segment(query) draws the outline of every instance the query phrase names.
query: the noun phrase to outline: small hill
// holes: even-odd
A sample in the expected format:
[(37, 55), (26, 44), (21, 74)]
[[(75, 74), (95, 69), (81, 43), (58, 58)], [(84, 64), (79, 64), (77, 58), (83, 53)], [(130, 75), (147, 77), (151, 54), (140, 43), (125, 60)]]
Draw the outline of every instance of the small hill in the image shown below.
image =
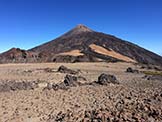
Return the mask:
[(1, 54), (0, 55), (0, 63), (20, 63), (29, 62), (33, 62), (38, 61), (38, 54), (30, 51), (23, 50), (19, 48), (13, 48)]

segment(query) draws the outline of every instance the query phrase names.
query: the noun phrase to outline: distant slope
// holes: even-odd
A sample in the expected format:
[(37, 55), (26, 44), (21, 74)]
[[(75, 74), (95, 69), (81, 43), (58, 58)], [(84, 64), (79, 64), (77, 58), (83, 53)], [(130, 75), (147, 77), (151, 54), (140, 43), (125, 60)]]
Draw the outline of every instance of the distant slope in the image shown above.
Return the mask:
[[(26, 51), (26, 53), (31, 52), (28, 54), (34, 54), (34, 57), (27, 56), (25, 60), (27, 62), (29, 62), (28, 58), (29, 60), (30, 58), (30, 62), (67, 62), (94, 61), (101, 61), (114, 62), (118, 61), (135, 62), (149, 64), (162, 65), (162, 57), (139, 46), (134, 44), (127, 41), (125, 41), (114, 36), (94, 31), (83, 25), (79, 25), (77, 26), (60, 37), (51, 41)], [(3, 54), (0, 55), (1, 59), (0, 60), (2, 63), (2, 58), (4, 63), (4, 57), (6, 60), (8, 56)], [(11, 62), (15, 62), (12, 59)]]

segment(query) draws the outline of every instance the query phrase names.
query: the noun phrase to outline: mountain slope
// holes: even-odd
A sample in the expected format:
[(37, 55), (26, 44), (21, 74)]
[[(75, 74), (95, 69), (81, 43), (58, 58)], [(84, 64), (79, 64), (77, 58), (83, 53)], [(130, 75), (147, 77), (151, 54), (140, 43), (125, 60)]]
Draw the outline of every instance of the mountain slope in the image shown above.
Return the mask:
[[(94, 31), (83, 25), (79, 25), (74, 28), (60, 37), (39, 46), (33, 48), (27, 51), (35, 55), (33, 60), (30, 56), (30, 62), (70, 62), (91, 61), (107, 61), (114, 62), (118, 61), (135, 62), (149, 64), (162, 65), (162, 57), (139, 46), (134, 44), (127, 41), (125, 41), (114, 36)], [(3, 55), (5, 54), (1, 54), (0, 57), (7, 57)], [(24, 61), (29, 62), (28, 59)], [(0, 59), (1, 60), (4, 58)]]
[[(95, 58), (106, 60), (121, 60), (120, 58), (114, 57), (111, 55), (106, 55), (95, 51), (89, 46), (93, 44), (101, 47), (108, 50), (108, 51), (112, 50), (114, 52), (131, 59), (133, 63), (134, 62), (138, 62), (141, 63), (152, 64), (161, 65), (162, 63), (162, 57), (156, 54), (127, 41), (122, 40), (113, 36), (102, 33), (96, 32), (88, 28), (83, 25), (79, 25), (73, 29), (62, 36), (56, 39), (44, 44), (34, 48), (29, 51), (32, 51), (37, 52), (46, 53), (50, 52), (51, 54), (50, 55), (54, 57), (55, 54), (59, 55), (60, 53), (69, 52), (75, 50), (77, 50), (86, 56), (90, 60), (94, 59)], [(52, 59), (48, 59), (51, 60), (52, 62)], [(91, 59), (90, 58), (90, 57), (93, 58)]]

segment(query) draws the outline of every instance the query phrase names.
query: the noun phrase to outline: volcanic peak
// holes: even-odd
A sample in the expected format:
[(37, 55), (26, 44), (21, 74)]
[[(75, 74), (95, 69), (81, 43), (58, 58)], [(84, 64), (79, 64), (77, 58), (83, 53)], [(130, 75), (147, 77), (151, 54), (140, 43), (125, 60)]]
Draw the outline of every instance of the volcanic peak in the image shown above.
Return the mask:
[(87, 32), (95, 32), (86, 26), (82, 24), (78, 24), (78, 25), (63, 35), (64, 36), (70, 36), (79, 34)]

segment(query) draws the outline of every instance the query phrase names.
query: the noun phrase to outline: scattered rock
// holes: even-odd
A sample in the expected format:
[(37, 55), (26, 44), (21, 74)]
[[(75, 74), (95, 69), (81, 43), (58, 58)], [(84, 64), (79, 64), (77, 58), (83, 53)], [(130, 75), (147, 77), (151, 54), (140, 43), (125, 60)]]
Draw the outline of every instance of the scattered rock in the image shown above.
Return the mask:
[(81, 76), (77, 76), (78, 81), (87, 81), (87, 79), (85, 77)]
[(49, 73), (54, 72), (55, 72), (53, 68), (45, 68), (44, 71)]
[(61, 65), (58, 69), (58, 72), (63, 73), (74, 74), (78, 74), (80, 72), (73, 70), (72, 70), (62, 65), (62, 67)]
[(145, 69), (146, 67), (145, 66), (141, 66), (140, 69)]
[(144, 78), (148, 80), (157, 80), (162, 81), (162, 76), (160, 75), (146, 75), (142, 78)]
[(82, 83), (78, 82), (78, 77), (76, 76), (71, 75), (67, 74), (64, 79), (64, 81), (58, 84), (53, 84), (55, 83), (51, 84), (53, 83), (49, 83), (48, 82), (47, 87), (44, 88), (50, 90), (52, 89), (55, 90), (61, 89), (66, 90), (70, 88), (70, 87), (74, 87), (82, 85), (80, 84)]
[(7, 92), (11, 90), (10, 86), (6, 84), (1, 84), (0, 87), (0, 92)]
[(162, 71), (162, 67), (155, 66), (154, 69), (157, 71)]
[(144, 63), (141, 67), (141, 69), (149, 69), (147, 70), (152, 69), (153, 69), (153, 66), (149, 65), (144, 65)]
[(127, 72), (133, 73), (133, 69), (130, 67), (128, 67), (126, 71)]
[(114, 75), (111, 75), (103, 73), (104, 74), (102, 74), (98, 77), (98, 81), (96, 83), (103, 85), (107, 85), (111, 83), (114, 84), (119, 84), (119, 83), (117, 79)]
[(58, 84), (53, 84), (55, 83), (51, 84), (53, 83), (48, 83), (46, 87), (44, 88), (50, 90), (52, 89), (55, 90), (61, 89), (66, 90), (70, 88), (71, 87), (90, 85), (94, 85), (98, 84), (103, 85), (107, 85), (111, 83), (114, 84), (119, 84), (119, 82), (114, 75), (104, 74), (105, 73), (101, 74), (98, 78), (98, 81), (93, 82), (89, 83), (82, 83), (78, 81), (83, 80), (87, 81), (86, 80), (84, 77), (80, 76), (76, 76), (68, 74), (65, 76), (64, 81)]
[(162, 71), (162, 67), (161, 66), (151, 65), (144, 65), (144, 63), (141, 67), (141, 69), (153, 70), (158, 71)]
[(72, 87), (77, 86), (81, 84), (77, 81), (77, 77), (75, 76), (70, 75), (66, 75), (65, 78), (64, 83), (67, 87), (68, 86)]
[[(62, 111), (58, 112), (55, 117), (48, 119), (52, 121), (48, 121), (50, 122), (59, 121), (71, 122), (72, 121), (76, 122), (78, 120), (82, 122), (123, 122), (127, 121), (132, 122), (161, 122), (162, 120), (162, 109), (160, 105), (158, 105), (162, 103), (156, 99), (152, 98), (156, 95), (158, 99), (159, 98), (162, 99), (161, 96), (161, 90), (157, 91), (156, 90), (150, 91), (147, 89), (142, 91), (138, 91), (136, 95), (133, 95), (132, 92), (127, 92), (128, 88), (126, 91), (120, 91), (119, 93), (112, 95), (113, 99), (111, 99), (107, 98), (105, 102), (107, 105), (107, 107), (101, 107), (85, 109), (80, 111), (75, 111), (75, 109)], [(107, 104), (107, 103), (111, 103), (112, 104)], [(133, 89), (128, 89), (131, 90)], [(108, 100), (109, 102), (106, 101)]]
[(135, 69), (133, 69), (130, 67), (129, 66), (126, 70), (127, 73), (139, 73), (139, 71)]
[(61, 122), (65, 121), (64, 118), (65, 120), (65, 115), (67, 115), (61, 112), (63, 111), (59, 112), (56, 116), (55, 121), (57, 122)]
[(26, 82), (22, 81), (24, 82), (9, 81), (8, 82), (6, 81), (7, 82), (2, 82), (0, 85), (0, 92), (6, 92), (20, 90), (30, 90), (38, 87), (37, 83), (35, 82)]

